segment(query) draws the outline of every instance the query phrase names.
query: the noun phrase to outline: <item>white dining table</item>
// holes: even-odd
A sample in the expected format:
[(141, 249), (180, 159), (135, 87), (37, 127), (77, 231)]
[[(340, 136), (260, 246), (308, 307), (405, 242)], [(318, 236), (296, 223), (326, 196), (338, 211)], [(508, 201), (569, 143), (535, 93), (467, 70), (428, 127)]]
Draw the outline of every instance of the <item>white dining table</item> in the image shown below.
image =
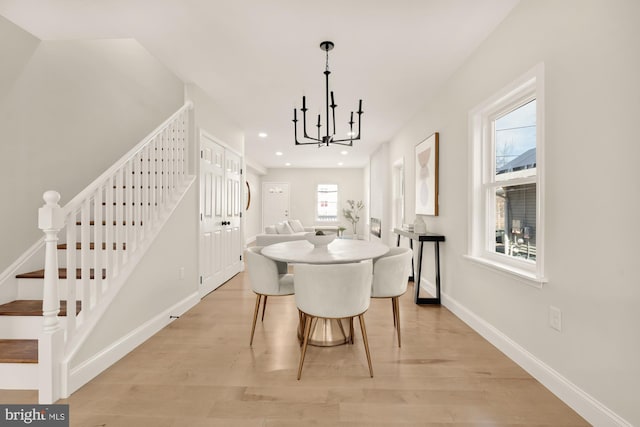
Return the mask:
[[(383, 256), (389, 251), (389, 247), (381, 243), (361, 240), (336, 239), (326, 246), (316, 247), (306, 240), (288, 241), (266, 246), (260, 251), (263, 255), (274, 260), (286, 262), (293, 265), (293, 272), (295, 281), (295, 263), (322, 264), (334, 264), (358, 262)], [(311, 328), (311, 332), (308, 343), (315, 346), (333, 346), (345, 344), (350, 341), (349, 324), (343, 324), (343, 319), (316, 319)], [(298, 330), (298, 339), (302, 338), (302, 318)]]
[(356, 262), (379, 257), (385, 254), (389, 251), (389, 247), (381, 243), (377, 242), (361, 240), (336, 239), (324, 247), (314, 247), (311, 243), (306, 240), (300, 240), (284, 242), (266, 246), (262, 249), (261, 253), (265, 256), (274, 260), (290, 263), (331, 264)]

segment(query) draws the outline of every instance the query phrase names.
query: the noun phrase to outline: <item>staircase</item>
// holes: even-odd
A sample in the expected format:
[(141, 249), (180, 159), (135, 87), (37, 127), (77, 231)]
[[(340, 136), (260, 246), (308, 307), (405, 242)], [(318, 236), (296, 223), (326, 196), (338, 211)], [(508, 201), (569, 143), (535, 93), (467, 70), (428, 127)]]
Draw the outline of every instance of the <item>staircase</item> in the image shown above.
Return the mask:
[(39, 210), (39, 227), (46, 235), (0, 275), (0, 389), (38, 389), (40, 404), (50, 404), (78, 389), (77, 383), (70, 389), (69, 362), (105, 312), (165, 223), (195, 178), (189, 173), (188, 136), (190, 111), (193, 105), (187, 103), (65, 206), (59, 207), (60, 194), (50, 190), (44, 194), (45, 205)]

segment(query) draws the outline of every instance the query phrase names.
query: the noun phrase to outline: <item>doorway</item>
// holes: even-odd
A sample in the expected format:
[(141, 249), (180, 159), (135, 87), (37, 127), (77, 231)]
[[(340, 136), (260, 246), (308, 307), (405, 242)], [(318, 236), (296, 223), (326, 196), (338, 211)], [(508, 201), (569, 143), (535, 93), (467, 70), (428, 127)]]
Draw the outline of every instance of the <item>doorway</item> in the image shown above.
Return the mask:
[(241, 212), (242, 196), (241, 185), (242, 180), (241, 167), (242, 161), (241, 157), (201, 130), (200, 138), (200, 293), (201, 297), (214, 290), (241, 270), (242, 241), (241, 230)]
[(275, 182), (264, 182), (262, 186), (262, 200), (263, 204), (262, 213), (262, 226), (263, 228), (270, 225), (274, 225), (281, 221), (285, 221), (289, 220), (290, 202), (289, 183)]

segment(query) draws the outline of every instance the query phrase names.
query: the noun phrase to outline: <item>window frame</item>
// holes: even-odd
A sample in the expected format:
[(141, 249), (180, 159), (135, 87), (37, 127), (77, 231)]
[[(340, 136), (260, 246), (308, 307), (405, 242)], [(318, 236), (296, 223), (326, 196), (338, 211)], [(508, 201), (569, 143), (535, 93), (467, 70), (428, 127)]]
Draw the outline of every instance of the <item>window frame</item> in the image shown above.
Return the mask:
[[(469, 233), (467, 258), (489, 267), (512, 275), (528, 283), (539, 287), (546, 282), (544, 267), (544, 180), (544, 64), (539, 64), (469, 112), (469, 168), (470, 172), (469, 195)], [(523, 260), (495, 251), (495, 188), (532, 183), (536, 184), (536, 261)], [(536, 99), (536, 175), (500, 180), (496, 179), (494, 126), (496, 119)]]
[[(340, 195), (340, 188), (339, 184), (330, 182), (321, 182), (315, 184), (315, 199), (316, 197), (315, 206), (315, 218), (316, 222), (334, 223), (339, 221), (339, 217)], [(319, 186), (328, 186), (332, 185), (336, 187), (336, 214), (335, 219), (324, 219), (320, 216), (318, 211), (320, 199), (319, 196)]]

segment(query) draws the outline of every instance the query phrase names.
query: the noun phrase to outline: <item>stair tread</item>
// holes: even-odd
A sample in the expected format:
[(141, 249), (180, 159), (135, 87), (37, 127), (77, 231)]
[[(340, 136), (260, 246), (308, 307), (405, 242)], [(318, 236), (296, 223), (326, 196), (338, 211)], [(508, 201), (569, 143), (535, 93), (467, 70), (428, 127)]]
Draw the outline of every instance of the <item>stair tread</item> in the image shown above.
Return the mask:
[[(42, 316), (42, 300), (17, 300), (0, 305), (0, 315), (9, 316)], [(64, 300), (60, 300), (60, 310), (58, 314), (60, 316), (66, 316), (67, 312), (66, 307), (68, 303)], [(81, 311), (81, 301), (76, 301), (76, 315)]]
[[(34, 271), (20, 274), (16, 275), (16, 278), (23, 279), (44, 279), (44, 269)], [(67, 268), (59, 268), (58, 271), (60, 279), (67, 279)], [(76, 270), (76, 279), (82, 279), (82, 271), (79, 267)], [(93, 267), (90, 270), (90, 280), (95, 278)], [(102, 279), (106, 279), (106, 270), (102, 268)]]
[(0, 363), (38, 363), (38, 341), (34, 340), (0, 339)]
[[(90, 219), (89, 224), (91, 226), (95, 226), (95, 221)], [(82, 225), (82, 221), (76, 221), (76, 226), (80, 226)], [(127, 221), (123, 220), (121, 225), (126, 226), (127, 225)], [(131, 225), (135, 226), (136, 225), (136, 221), (135, 220), (131, 222)], [(106, 220), (103, 220), (102, 223), (103, 226), (106, 226)], [(118, 223), (114, 220), (112, 225), (117, 226)], [(142, 221), (138, 222), (138, 225), (142, 225)]]
[[(143, 206), (146, 204), (142, 202), (135, 202), (130, 204), (133, 206)], [(150, 203), (146, 203), (147, 206), (158, 206), (158, 203), (152, 203), (148, 202)], [(126, 202), (122, 202), (121, 205), (123, 206), (127, 206), (127, 204)], [(113, 206), (118, 206), (118, 204), (117, 202), (113, 202)], [(107, 202), (103, 202), (102, 205), (105, 206), (107, 205)]]
[[(67, 245), (66, 243), (62, 243), (57, 245), (57, 249), (62, 250), (66, 250), (68, 246)], [(77, 250), (81, 250), (82, 246), (81, 242), (76, 242), (76, 248)], [(90, 250), (94, 250), (95, 249), (95, 245), (92, 241), (90, 244)], [(106, 244), (104, 241), (101, 246), (104, 251), (106, 248)], [(122, 243), (122, 249), (126, 251), (126, 243)], [(117, 245), (113, 242), (113, 249), (115, 250)]]

